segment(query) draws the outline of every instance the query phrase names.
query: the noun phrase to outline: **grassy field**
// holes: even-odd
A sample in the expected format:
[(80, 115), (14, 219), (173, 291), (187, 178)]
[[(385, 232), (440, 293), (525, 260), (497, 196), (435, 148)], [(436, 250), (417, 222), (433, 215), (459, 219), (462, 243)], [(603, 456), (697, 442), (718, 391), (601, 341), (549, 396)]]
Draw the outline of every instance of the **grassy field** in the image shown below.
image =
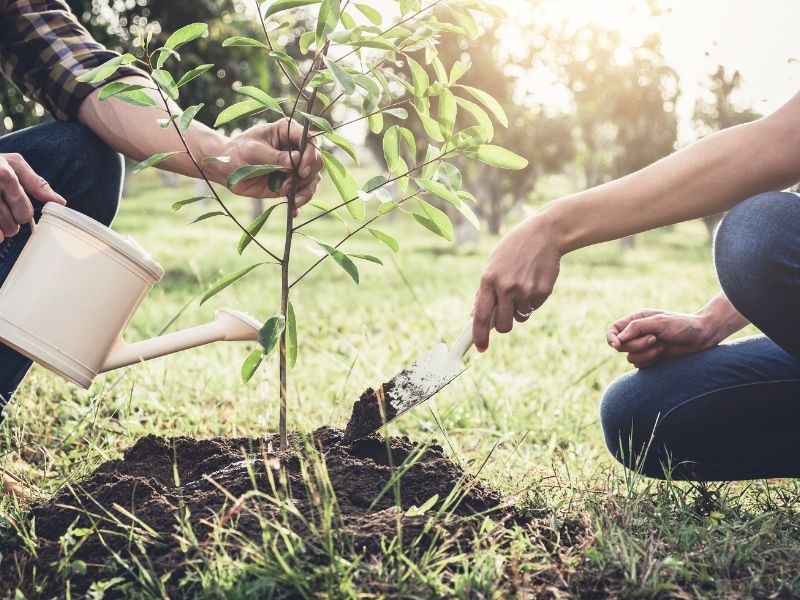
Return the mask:
[[(546, 542), (518, 531), (511, 543), (492, 545), (490, 536), (475, 555), (462, 557), (462, 576), (447, 579), (426, 574), (426, 565), (394, 564), (393, 569), (337, 572), (334, 596), (381, 595), (374, 590), (419, 597), (604, 596), (645, 597), (788, 597), (800, 595), (798, 494), (797, 482), (713, 485), (653, 483), (627, 474), (606, 453), (597, 411), (602, 390), (629, 365), (603, 343), (607, 323), (643, 305), (693, 311), (717, 289), (704, 226), (692, 223), (640, 236), (636, 250), (622, 251), (617, 243), (585, 250), (566, 258), (554, 296), (528, 323), (493, 341), (489, 353), (472, 357), (472, 367), (435, 399), (389, 428), (420, 441), (435, 437), (444, 443), (454, 460), (476, 472), (495, 487), (550, 516), (552, 534)], [(453, 248), (403, 219), (384, 226), (401, 240), (402, 252), (394, 256), (369, 236), (348, 247), (381, 256), (385, 267), (360, 262), (362, 281), (358, 289), (337, 266), (327, 263), (299, 286), (294, 302), (299, 322), (300, 361), (292, 374), (290, 420), (293, 429), (309, 430), (325, 424), (343, 427), (353, 402), (365, 388), (385, 380), (434, 343), (450, 340), (466, 322), (485, 257), (495, 241), (485, 235), (478, 245)], [(249, 385), (242, 385), (238, 372), (248, 345), (216, 344), (101, 376), (88, 394), (35, 367), (9, 408), (0, 432), (0, 466), (48, 492), (83, 476), (147, 433), (201, 437), (255, 435), (277, 427), (276, 361), (269, 362)], [(260, 260), (254, 249), (239, 257), (234, 250), (238, 235), (226, 223), (213, 219), (190, 227), (185, 224), (203, 210), (194, 206), (174, 214), (168, 204), (193, 194), (189, 185), (165, 189), (154, 175), (141, 175), (133, 183), (134, 193), (125, 201), (114, 229), (137, 238), (168, 271), (137, 314), (127, 336), (131, 341), (211, 319), (215, 307), (232, 306), (266, 319), (278, 309), (278, 271), (266, 266), (200, 308), (197, 295), (221, 273)], [(26, 523), (25, 513), (7, 499), (0, 501), (0, 524)], [(310, 241), (298, 239), (296, 250), (300, 264), (314, 260)], [(314, 235), (333, 240), (342, 227), (334, 222), (316, 227)], [(228, 597), (217, 584), (208, 584), (208, 596)], [(308, 579), (324, 576), (309, 564)]]

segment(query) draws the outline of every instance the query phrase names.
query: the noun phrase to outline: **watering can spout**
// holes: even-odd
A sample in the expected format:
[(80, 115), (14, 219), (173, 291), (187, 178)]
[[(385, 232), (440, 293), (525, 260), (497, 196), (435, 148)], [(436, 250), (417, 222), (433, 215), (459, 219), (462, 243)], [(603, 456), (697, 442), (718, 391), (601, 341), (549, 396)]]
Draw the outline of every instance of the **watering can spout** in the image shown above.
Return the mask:
[(250, 315), (228, 308), (221, 308), (216, 311), (215, 320), (209, 323), (155, 338), (131, 344), (127, 344), (120, 338), (112, 348), (99, 372), (107, 372), (115, 369), (180, 351), (218, 341), (257, 341), (261, 324)]

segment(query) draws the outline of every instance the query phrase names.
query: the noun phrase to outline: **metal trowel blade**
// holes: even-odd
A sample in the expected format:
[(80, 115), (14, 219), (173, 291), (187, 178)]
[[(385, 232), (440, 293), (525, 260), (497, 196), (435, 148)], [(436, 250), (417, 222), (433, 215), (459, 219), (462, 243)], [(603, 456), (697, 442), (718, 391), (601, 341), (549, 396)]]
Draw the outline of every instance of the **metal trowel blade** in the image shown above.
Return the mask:
[(384, 402), (390, 407), (387, 411), (387, 423), (393, 420), (424, 402), (437, 393), (456, 378), (464, 371), (465, 367), (460, 360), (449, 358), (449, 351), (446, 345), (442, 343), (435, 346), (420, 356), (408, 367), (404, 369), (388, 382), (383, 385), (384, 395)]

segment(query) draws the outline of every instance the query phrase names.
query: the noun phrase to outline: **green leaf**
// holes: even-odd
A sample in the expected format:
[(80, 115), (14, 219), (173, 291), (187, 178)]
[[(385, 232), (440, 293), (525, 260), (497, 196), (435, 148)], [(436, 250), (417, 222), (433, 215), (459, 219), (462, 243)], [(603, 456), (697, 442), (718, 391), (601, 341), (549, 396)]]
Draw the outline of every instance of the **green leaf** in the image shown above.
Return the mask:
[(333, 128), (330, 122), (326, 119), (318, 116), (303, 112), (300, 113), (320, 130), (329, 134), (334, 134)]
[(368, 125), (370, 130), (375, 134), (379, 134), (383, 129), (384, 123), (384, 119), (382, 113), (378, 112), (368, 116)]
[(471, 207), (462, 201), (456, 208), (466, 219), (476, 230), (480, 231), (480, 223), (477, 217)]
[(268, 48), (265, 44), (253, 38), (241, 36), (233, 36), (226, 39), (222, 42), (222, 47), (255, 47)]
[(177, 86), (171, 74), (167, 71), (160, 69), (156, 69), (152, 71), (151, 76), (165, 94), (173, 100), (177, 100), (179, 94)]
[(378, 229), (368, 228), (368, 230), (374, 237), (382, 242), (387, 246), (396, 254), (399, 250), (399, 244), (397, 240), (390, 235)]
[(497, 100), (496, 100), (488, 93), (476, 88), (459, 84), (458, 86), (468, 92), (487, 108), (504, 127), (508, 127), (508, 119), (504, 110)]
[(144, 89), (144, 86), (140, 84), (132, 84), (121, 81), (114, 81), (104, 86), (100, 91), (97, 98), (101, 101), (120, 93), (124, 91), (132, 91)]
[(356, 85), (353, 76), (342, 68), (336, 62), (329, 59), (325, 56), (323, 58), (326, 66), (338, 84), (345, 93), (345, 94), (350, 95), (355, 92)]
[(179, 88), (196, 78), (200, 76), (209, 70), (214, 67), (214, 64), (203, 64), (189, 71), (182, 76), (178, 81), (176, 85)]
[(297, 7), (315, 4), (319, 4), (322, 0), (275, 0), (266, 11), (264, 15), (265, 19), (279, 12)]
[(331, 132), (332, 133), (325, 133), (324, 137), (347, 153), (354, 161), (358, 165), (360, 162), (356, 148), (349, 140), (335, 133)]
[(241, 369), (241, 376), (243, 383), (248, 383), (252, 378), (255, 373), (262, 362), (264, 355), (262, 348), (258, 348), (250, 352), (243, 363)]
[(205, 105), (202, 103), (195, 105), (191, 106), (184, 110), (178, 120), (178, 124), (181, 132), (186, 132), (190, 126), (198, 111)]
[(297, 332), (295, 312), (292, 304), (289, 300), (287, 308), (286, 337), (286, 355), (289, 368), (294, 368), (296, 364), (298, 351)]
[(385, 132), (382, 143), (383, 151), (387, 166), (390, 171), (394, 171), (400, 157), (399, 154), (399, 137), (398, 126), (394, 125)]
[(284, 114), (278, 101), (262, 90), (253, 86), (242, 86), (236, 91), (260, 103), (264, 106), (282, 115)]
[(499, 146), (485, 144), (477, 147), (475, 151), (469, 154), (481, 161), (492, 166), (504, 169), (519, 170), (526, 168), (528, 164), (528, 160), (523, 157), (518, 155), (511, 151)]
[(273, 58), (285, 66), (290, 73), (295, 76), (300, 76), (299, 68), (296, 61), (291, 56), (284, 52), (280, 51), (270, 51), (269, 56)]
[(286, 326), (286, 319), (281, 315), (276, 315), (268, 319), (264, 324), (260, 330), (258, 340), (263, 349), (263, 354), (268, 355), (273, 351), (278, 341)]
[(420, 111), (415, 107), (422, 126), (428, 136), (435, 141), (439, 142), (443, 142), (444, 138), (437, 122), (429, 116)]
[(227, 214), (222, 211), (212, 211), (203, 214), (192, 220), (189, 224), (194, 224), (212, 218), (219, 216), (224, 216)]
[(415, 60), (409, 57), (408, 62), (411, 69), (413, 84), (413, 92), (415, 96), (420, 97), (424, 96), (430, 84), (428, 75), (424, 68)]
[(413, 132), (407, 128), (403, 127), (399, 127), (399, 132), (402, 139), (408, 151), (410, 158), (412, 162), (416, 162), (417, 153), (417, 149), (416, 142)]
[(148, 93), (144, 90), (144, 86), (136, 84), (130, 84), (118, 81), (115, 81), (103, 87), (98, 96), (101, 101), (113, 97), (136, 106), (155, 107), (156, 103), (155, 99)]
[(444, 212), (422, 199), (418, 199), (418, 203), (425, 214), (421, 215), (414, 213), (413, 215), (417, 221), (433, 232), (447, 240), (452, 241), (453, 226), (448, 216)]
[(342, 267), (357, 285), (359, 282), (359, 273), (356, 266), (349, 257), (337, 249), (321, 242), (317, 241), (317, 242), (334, 260), (338, 264)]
[(439, 96), (438, 117), (438, 122), (441, 132), (445, 139), (450, 139), (452, 136), (457, 114), (457, 106), (455, 97), (449, 89), (444, 88)]
[(259, 177), (278, 171), (285, 171), (283, 167), (276, 165), (248, 165), (238, 168), (231, 173), (227, 180), (227, 187), (230, 189), (242, 181), (257, 177)]
[(131, 54), (126, 54), (121, 56), (117, 56), (106, 62), (77, 77), (77, 81), (85, 83), (98, 83), (107, 79), (117, 72), (118, 69), (124, 64), (128, 64), (136, 60)]
[(448, 76), (444, 66), (438, 56), (435, 53), (432, 57), (431, 64), (433, 67), (436, 75), (437, 81), (443, 85), (447, 83), (448, 79)]
[(422, 188), (428, 192), (446, 201), (452, 205), (457, 206), (461, 204), (461, 200), (458, 198), (457, 194), (449, 189), (443, 184), (437, 181), (422, 179), (415, 179), (415, 182)]
[(274, 204), (265, 210), (246, 227), (249, 234), (243, 232), (238, 245), (238, 253), (241, 255), (245, 249), (258, 234), (266, 223), (272, 213), (280, 204)]
[(421, 9), (419, 0), (399, 0), (399, 4), (402, 16), (404, 16), (408, 13), (414, 11), (418, 11)]
[(459, 106), (471, 115), (477, 124), (479, 126), (483, 127), (486, 132), (486, 138), (488, 142), (494, 137), (494, 126), (487, 112), (477, 104), (469, 100), (463, 98), (457, 97), (456, 101)]
[(317, 47), (322, 47), (326, 41), (326, 36), (335, 30), (340, 18), (340, 4), (339, 0), (322, 0), (319, 11), (316, 30), (316, 41)]
[(198, 202), (206, 199), (210, 199), (211, 196), (206, 195), (202, 195), (174, 202), (171, 206), (172, 211), (177, 211), (184, 206)]
[(309, 50), (311, 43), (315, 41), (315, 32), (311, 31), (308, 31), (303, 33), (300, 37), (299, 42), (299, 46), (301, 54), (307, 54)]
[(223, 110), (218, 116), (213, 127), (217, 127), (239, 118), (251, 116), (269, 109), (261, 101), (250, 99), (245, 101), (239, 102), (232, 105)]
[(441, 182), (454, 192), (461, 190), (462, 184), (462, 177), (460, 171), (455, 165), (446, 162), (442, 162), (437, 170), (436, 176), (436, 180)]
[(256, 263), (223, 276), (214, 283), (204, 294), (200, 302), (201, 306), (206, 301), (218, 293), (243, 277), (264, 263)]
[[(174, 32), (165, 42), (164, 47), (171, 50), (176, 50), (185, 44), (201, 37), (208, 31), (208, 25), (204, 23), (192, 23), (181, 28)], [(159, 64), (159, 68), (163, 65)]]
[(415, 506), (411, 506), (406, 512), (406, 516), (413, 517), (419, 516), (423, 515), (434, 507), (437, 502), (439, 497), (438, 494), (434, 494), (419, 507)]
[(455, 84), (468, 70), (471, 65), (464, 63), (460, 61), (457, 61), (452, 65), (449, 77), (449, 84)]
[(132, 172), (134, 174), (138, 173), (149, 167), (156, 165), (179, 153), (178, 151), (174, 151), (170, 152), (164, 152), (153, 155), (137, 164), (133, 169)]
[(397, 209), (399, 205), (396, 201), (389, 201), (383, 203), (379, 205), (378, 210), (378, 215), (384, 215), (389, 213)]
[(363, 220), (365, 213), (364, 203), (358, 200), (358, 192), (359, 188), (358, 183), (353, 176), (339, 160), (329, 152), (320, 149), (320, 153), (326, 170), (338, 192), (343, 202), (347, 202), (347, 206), (348, 210), (353, 217), (358, 220)]
[(379, 11), (372, 7), (364, 4), (356, 3), (355, 6), (365, 17), (371, 21), (374, 25), (379, 26), (382, 24), (382, 17)]
[(350, 253), (349, 256), (377, 264), (383, 266), (383, 262), (378, 258), (372, 255), (357, 253)]

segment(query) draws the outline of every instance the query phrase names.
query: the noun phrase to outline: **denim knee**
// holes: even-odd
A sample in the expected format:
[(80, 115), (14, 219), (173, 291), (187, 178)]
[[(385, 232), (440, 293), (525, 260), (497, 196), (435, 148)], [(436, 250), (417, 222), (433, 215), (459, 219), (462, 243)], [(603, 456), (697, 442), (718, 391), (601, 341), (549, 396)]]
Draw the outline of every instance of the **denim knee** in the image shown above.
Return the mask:
[(116, 214), (121, 196), (124, 173), (124, 164), (123, 157), (112, 149), (92, 131), (81, 124), (71, 123), (58, 123), (59, 131), (57, 136), (53, 136), (54, 142), (65, 156), (74, 156), (74, 177), (70, 177), (70, 185), (66, 192), (70, 207), (106, 225), (110, 225)]
[(800, 332), (800, 319), (797, 314), (797, 302), (800, 297), (800, 196), (786, 192), (769, 192), (749, 198), (730, 211), (720, 225), (714, 245), (714, 258), (720, 284), (731, 302), (741, 313), (787, 351), (797, 355), (800, 345), (797, 339)]
[(651, 397), (655, 390), (649, 390), (644, 386), (638, 371), (632, 371), (615, 380), (604, 393), (600, 407), (600, 418), (606, 444), (613, 457), (627, 468), (637, 470), (650, 477), (664, 478), (664, 470), (659, 459), (660, 454), (655, 444), (654, 434), (661, 415), (652, 413), (650, 406), (659, 404), (653, 402)]

